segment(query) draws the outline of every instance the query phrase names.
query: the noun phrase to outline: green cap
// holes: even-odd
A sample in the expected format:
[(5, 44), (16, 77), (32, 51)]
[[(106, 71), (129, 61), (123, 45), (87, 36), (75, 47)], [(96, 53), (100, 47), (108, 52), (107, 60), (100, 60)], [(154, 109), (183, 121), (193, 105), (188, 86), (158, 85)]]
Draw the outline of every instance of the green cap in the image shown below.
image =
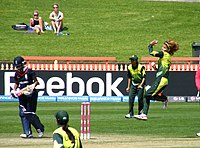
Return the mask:
[(55, 116), (56, 118), (58, 123), (62, 125), (63, 124), (64, 124), (68, 123), (69, 119), (69, 116), (67, 112), (62, 110), (60, 112), (59, 110), (56, 114), (55, 112)]
[(137, 55), (133, 55), (128, 59), (137, 61), (138, 59)]

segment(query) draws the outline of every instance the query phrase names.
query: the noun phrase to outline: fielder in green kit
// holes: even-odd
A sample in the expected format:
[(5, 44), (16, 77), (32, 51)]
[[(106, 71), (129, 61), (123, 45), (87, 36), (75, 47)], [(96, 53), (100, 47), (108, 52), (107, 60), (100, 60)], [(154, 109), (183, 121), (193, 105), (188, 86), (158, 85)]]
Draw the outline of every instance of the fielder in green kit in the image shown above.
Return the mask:
[(53, 132), (53, 136), (54, 148), (81, 148), (83, 147), (82, 144), (79, 134), (79, 133), (76, 129), (69, 126), (68, 124), (69, 120), (69, 116), (67, 112), (62, 110), (60, 111), (58, 111), (55, 115), (57, 123), (57, 124), (59, 127)]
[(138, 99), (138, 114), (140, 114), (143, 108), (143, 97), (145, 85), (145, 78), (146, 76), (145, 67), (138, 63), (138, 57), (135, 55), (134, 55), (129, 58), (131, 61), (131, 63), (128, 67), (128, 75), (127, 73), (128, 78), (128, 82), (126, 91), (129, 92), (129, 112), (126, 116), (125, 114), (125, 118), (133, 118), (134, 116), (134, 110), (133, 110), (135, 98), (137, 95)]
[(168, 84), (169, 68), (170, 70), (171, 60), (171, 56), (179, 49), (179, 45), (174, 41), (169, 39), (163, 43), (162, 50), (160, 51), (155, 51), (153, 50), (153, 46), (157, 44), (159, 42), (156, 40), (152, 40), (154, 41), (150, 42), (149, 47), (148, 45), (149, 54), (155, 57), (159, 57), (158, 64), (157, 72), (156, 75), (156, 79), (154, 83), (151, 86), (145, 93), (144, 98), (144, 102), (143, 113), (139, 115), (137, 115), (133, 116), (137, 119), (142, 120), (147, 120), (147, 116), (150, 104), (150, 100), (166, 101), (167, 97), (163, 95), (159, 95), (164, 89)]

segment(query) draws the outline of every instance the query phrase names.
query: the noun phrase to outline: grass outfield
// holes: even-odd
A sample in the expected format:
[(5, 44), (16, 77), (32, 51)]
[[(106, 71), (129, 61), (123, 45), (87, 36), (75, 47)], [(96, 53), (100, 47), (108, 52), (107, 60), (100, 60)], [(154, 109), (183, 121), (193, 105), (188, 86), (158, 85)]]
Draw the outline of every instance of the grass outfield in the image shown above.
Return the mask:
[(200, 3), (193, 2), (189, 3), (185, 2), (153, 2), (141, 0), (133, 0), (129, 1), (125, 0), (76, 0), (72, 1), (64, 0), (63, 1), (57, 0), (60, 5), (60, 9), (65, 15), (64, 25), (69, 28), (70, 36), (68, 37), (64, 36), (60, 37), (54, 36), (53, 32), (48, 31), (40, 36), (33, 34), (29, 34), (13, 30), (11, 25), (23, 22), (29, 24), (29, 20), (32, 15), (34, 9), (38, 9), (45, 22), (49, 22), (48, 18), (51, 11), (53, 11), (52, 4), (56, 1), (52, 0), (36, 0), (32, 1), (22, 0), (1, 0), (0, 11), (1, 20), (0, 33), (0, 60), (3, 61), (7, 60), (12, 61), (15, 56), (19, 55), (32, 56), (30, 55), (39, 56), (115, 56), (119, 62), (127, 62), (130, 55), (137, 54), (139, 57), (144, 56), (148, 56), (147, 46), (150, 41), (157, 38), (160, 41), (158, 45), (155, 49), (160, 50), (162, 44), (166, 39), (171, 38), (177, 41), (180, 45), (180, 50), (174, 56), (192, 56), (192, 50), (191, 46), (192, 42), (199, 42), (200, 35), (199, 22), (199, 13)]
[[(198, 143), (200, 146), (200, 139), (196, 137), (195, 133), (200, 130), (200, 118), (199, 114), (200, 110), (200, 106), (199, 103), (169, 103), (169, 106), (167, 110), (163, 110), (160, 102), (152, 103), (150, 107), (149, 117), (148, 121), (140, 121), (133, 119), (125, 119), (124, 116), (128, 110), (128, 103), (91, 103), (91, 140), (83, 141), (86, 147), (90, 147), (91, 145), (95, 145), (95, 147), (102, 145), (105, 147), (115, 144), (114, 145), (120, 141), (127, 141), (128, 144), (132, 142), (137, 143), (141, 140), (147, 138), (145, 144), (151, 141), (159, 140), (160, 146), (166, 142), (166, 139), (171, 139), (168, 141), (178, 141), (184, 145), (184, 142), (188, 141), (190, 145), (195, 147)], [(44, 146), (51, 145), (51, 138), (53, 130), (57, 127), (56, 122), (54, 117), (54, 113), (59, 110), (65, 110), (69, 112), (70, 118), (69, 124), (74, 127), (80, 132), (80, 103), (44, 103), (38, 102), (38, 108), (37, 113), (45, 127), (45, 135), (43, 140), (36, 138), (32, 140), (22, 140), (18, 137), (22, 132), (21, 126), (20, 119), (18, 115), (18, 103), (8, 103), (0, 102), (0, 114), (1, 118), (0, 127), (0, 145), (4, 147), (14, 146), (6, 143), (5, 138), (12, 143), (11, 138), (12, 140), (21, 141), (17, 144), (22, 147), (22, 146), (26, 145), (22, 142), (29, 143), (29, 145), (34, 147), (35, 140), (40, 142)], [(37, 136), (35, 131), (33, 128), (33, 135)], [(186, 141), (183, 139), (187, 139)], [(190, 143), (189, 141), (193, 141)]]

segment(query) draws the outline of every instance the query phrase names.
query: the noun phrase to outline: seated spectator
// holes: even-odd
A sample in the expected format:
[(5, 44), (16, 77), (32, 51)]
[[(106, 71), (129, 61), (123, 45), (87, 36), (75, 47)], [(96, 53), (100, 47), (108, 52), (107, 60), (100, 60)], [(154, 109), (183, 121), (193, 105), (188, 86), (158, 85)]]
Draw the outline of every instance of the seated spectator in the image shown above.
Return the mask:
[(38, 10), (34, 10), (33, 16), (35, 17), (31, 18), (30, 19), (30, 28), (31, 28), (35, 31), (37, 31), (35, 32), (39, 35), (42, 33), (44, 33), (44, 20), (43, 22), (42, 17), (39, 17), (39, 11)]
[(50, 14), (49, 19), (51, 20), (51, 24), (55, 34), (58, 34), (63, 28), (63, 22), (64, 16), (62, 12), (57, 9), (59, 9), (59, 5), (58, 4), (54, 4), (53, 7), (54, 11), (51, 13)]

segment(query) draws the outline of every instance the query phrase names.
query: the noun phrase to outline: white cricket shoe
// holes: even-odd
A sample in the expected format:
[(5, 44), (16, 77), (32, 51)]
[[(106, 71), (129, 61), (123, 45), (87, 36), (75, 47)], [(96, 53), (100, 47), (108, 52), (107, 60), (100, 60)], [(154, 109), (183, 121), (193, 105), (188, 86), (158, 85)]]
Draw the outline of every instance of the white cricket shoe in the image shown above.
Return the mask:
[(39, 138), (43, 137), (44, 133), (45, 132), (40, 129), (37, 129), (38, 135)]
[(28, 136), (25, 134), (21, 134), (20, 137), (22, 138), (26, 138)]
[(145, 120), (146, 121), (148, 119), (146, 114), (143, 114), (143, 113), (139, 115), (136, 115), (133, 117), (139, 120)]
[(39, 132), (38, 135), (39, 138), (43, 137), (44, 133), (43, 132)]
[(161, 108), (166, 109), (167, 109), (168, 105), (168, 99), (166, 99), (163, 103), (163, 107)]
[(23, 138), (33, 138), (32, 134), (28, 135), (24, 134), (21, 134), (20, 137)]
[(125, 119), (126, 118), (128, 119), (133, 118), (133, 116), (129, 114), (125, 115)]
[(197, 133), (195, 134), (200, 137), (200, 132), (199, 132)]

